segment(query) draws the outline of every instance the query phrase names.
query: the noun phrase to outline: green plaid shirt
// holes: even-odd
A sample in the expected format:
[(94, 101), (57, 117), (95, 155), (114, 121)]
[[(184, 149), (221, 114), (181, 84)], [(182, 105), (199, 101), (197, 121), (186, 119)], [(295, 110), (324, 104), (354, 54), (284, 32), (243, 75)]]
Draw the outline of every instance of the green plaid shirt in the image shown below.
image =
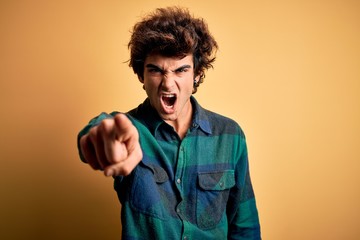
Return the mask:
[[(121, 214), (122, 222), (122, 239), (130, 240), (151, 239), (161, 240), (178, 239), (193, 239), (197, 240), (220, 239), (260, 239), (260, 228), (257, 210), (249, 173), (248, 157), (244, 133), (236, 122), (202, 108), (192, 96), (191, 100), (194, 108), (192, 124), (185, 138), (181, 140), (173, 128), (162, 120), (151, 106), (148, 99), (137, 108), (127, 113), (129, 117), (139, 132), (141, 145), (143, 152), (143, 159), (128, 177), (115, 177), (114, 186), (122, 206)], [(117, 112), (109, 114), (104, 113), (93, 119), (80, 133), (78, 139), (87, 132), (93, 126), (97, 125), (102, 119), (114, 116)]]

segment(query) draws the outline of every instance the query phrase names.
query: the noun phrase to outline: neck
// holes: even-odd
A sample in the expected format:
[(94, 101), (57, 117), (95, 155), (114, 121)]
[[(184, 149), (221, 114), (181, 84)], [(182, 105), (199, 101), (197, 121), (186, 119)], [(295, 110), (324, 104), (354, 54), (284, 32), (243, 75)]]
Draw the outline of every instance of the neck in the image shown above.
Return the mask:
[(178, 135), (181, 140), (185, 137), (189, 128), (191, 124), (191, 121), (187, 122), (183, 124), (176, 122), (165, 121), (168, 123), (168, 124), (172, 126)]
[(180, 138), (181, 139), (182, 139), (186, 136), (187, 132), (191, 125), (193, 112), (193, 108), (191, 103), (189, 101), (189, 108), (187, 111), (183, 111), (183, 114), (179, 116), (178, 117), (176, 120), (165, 120), (165, 122), (172, 126)]

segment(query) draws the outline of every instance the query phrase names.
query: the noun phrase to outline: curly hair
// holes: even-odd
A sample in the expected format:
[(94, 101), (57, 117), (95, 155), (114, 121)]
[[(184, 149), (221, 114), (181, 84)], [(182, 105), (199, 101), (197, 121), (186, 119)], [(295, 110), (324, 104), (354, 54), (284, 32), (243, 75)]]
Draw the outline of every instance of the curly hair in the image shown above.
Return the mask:
[(188, 54), (193, 54), (194, 66), (194, 72), (195, 76), (200, 76), (200, 80), (195, 84), (193, 93), (197, 92), (197, 87), (203, 82), (205, 75), (205, 70), (213, 67), (212, 64), (215, 60), (215, 54), (218, 47), (217, 43), (210, 33), (204, 20), (199, 18), (194, 18), (187, 9), (176, 7), (170, 7), (166, 8), (159, 8), (145, 17), (133, 27), (131, 38), (128, 44), (130, 51), (130, 55), (129, 66), (133, 68), (134, 73), (138, 75), (139, 79), (143, 79), (145, 58), (151, 54), (159, 54), (168, 57), (184, 57)]

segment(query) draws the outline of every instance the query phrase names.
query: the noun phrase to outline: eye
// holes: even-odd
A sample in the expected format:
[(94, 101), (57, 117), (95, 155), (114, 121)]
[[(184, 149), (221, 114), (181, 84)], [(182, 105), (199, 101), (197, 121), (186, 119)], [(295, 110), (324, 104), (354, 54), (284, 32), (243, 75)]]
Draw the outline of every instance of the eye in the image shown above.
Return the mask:
[(188, 68), (186, 67), (182, 67), (184, 68), (180, 68), (175, 71), (178, 73), (183, 73), (188, 71)]
[(151, 73), (159, 73), (162, 71), (160, 69), (152, 68), (148, 69), (148, 72)]

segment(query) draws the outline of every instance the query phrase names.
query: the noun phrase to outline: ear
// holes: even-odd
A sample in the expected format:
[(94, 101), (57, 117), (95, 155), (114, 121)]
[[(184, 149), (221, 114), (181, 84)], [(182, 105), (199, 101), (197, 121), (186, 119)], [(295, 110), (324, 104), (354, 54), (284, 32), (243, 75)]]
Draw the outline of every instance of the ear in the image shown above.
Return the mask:
[(193, 79), (197, 82), (199, 82), (200, 78), (200, 74), (198, 75)]

